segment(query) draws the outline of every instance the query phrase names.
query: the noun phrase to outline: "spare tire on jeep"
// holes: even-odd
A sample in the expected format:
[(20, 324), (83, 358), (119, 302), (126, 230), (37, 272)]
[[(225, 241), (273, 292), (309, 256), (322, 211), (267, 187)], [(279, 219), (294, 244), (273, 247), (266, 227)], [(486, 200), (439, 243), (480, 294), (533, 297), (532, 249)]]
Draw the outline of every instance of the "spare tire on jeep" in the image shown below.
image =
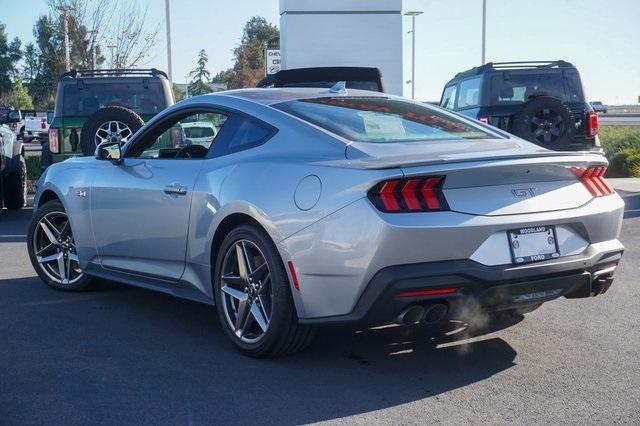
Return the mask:
[(513, 118), (511, 132), (515, 135), (546, 148), (556, 150), (568, 150), (575, 133), (575, 121), (572, 113), (566, 105), (556, 98), (549, 96), (540, 96), (534, 98), (523, 105), (521, 110)]
[(113, 106), (100, 109), (88, 118), (82, 129), (80, 142), (83, 154), (88, 156), (94, 155), (96, 147), (101, 143), (106, 141), (119, 142), (123, 144), (129, 140), (132, 135), (144, 125), (144, 121), (133, 111), (123, 107)]

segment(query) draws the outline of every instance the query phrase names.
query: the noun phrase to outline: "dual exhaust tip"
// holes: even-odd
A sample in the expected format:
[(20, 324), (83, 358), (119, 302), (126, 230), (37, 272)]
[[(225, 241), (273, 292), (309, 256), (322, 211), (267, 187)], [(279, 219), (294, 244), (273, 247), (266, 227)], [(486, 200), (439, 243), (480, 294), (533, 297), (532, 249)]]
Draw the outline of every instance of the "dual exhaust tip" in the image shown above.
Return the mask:
[(403, 310), (396, 318), (396, 323), (402, 325), (408, 326), (420, 323), (427, 324), (435, 324), (440, 322), (445, 319), (449, 310), (448, 305), (444, 303), (430, 303), (432, 304), (420, 305), (412, 305)]

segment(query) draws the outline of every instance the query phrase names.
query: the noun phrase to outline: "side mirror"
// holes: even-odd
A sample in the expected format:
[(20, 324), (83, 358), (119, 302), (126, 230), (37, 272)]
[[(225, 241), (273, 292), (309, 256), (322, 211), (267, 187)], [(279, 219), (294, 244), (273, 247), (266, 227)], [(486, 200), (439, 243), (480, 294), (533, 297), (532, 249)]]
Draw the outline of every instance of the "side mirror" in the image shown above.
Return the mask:
[(115, 163), (119, 163), (122, 158), (122, 154), (121, 147), (119, 142), (102, 142), (96, 149), (95, 154), (95, 158), (99, 160), (107, 160), (111, 161)]

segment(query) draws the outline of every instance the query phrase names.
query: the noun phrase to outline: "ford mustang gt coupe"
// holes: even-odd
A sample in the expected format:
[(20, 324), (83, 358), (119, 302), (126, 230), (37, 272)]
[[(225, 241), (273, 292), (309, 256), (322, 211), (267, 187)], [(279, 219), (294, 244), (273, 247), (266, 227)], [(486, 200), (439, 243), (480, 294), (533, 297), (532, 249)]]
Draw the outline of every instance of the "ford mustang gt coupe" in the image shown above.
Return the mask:
[[(253, 356), (272, 356), (298, 351), (308, 345), (318, 325), (343, 323), (364, 326), (395, 322), (404, 325), (436, 323), (471, 313), (527, 312), (552, 299), (591, 297), (607, 291), (624, 249), (618, 238), (625, 204), (603, 177), (608, 162), (601, 155), (577, 152), (563, 153), (547, 150), (483, 124), (434, 107), (385, 94), (345, 89), (340, 83), (330, 89), (290, 88), (236, 90), (195, 97), (172, 106), (153, 118), (122, 147), (116, 140), (101, 143), (94, 157), (75, 158), (50, 166), (39, 180), (27, 242), (31, 261), (41, 279), (56, 290), (86, 290), (99, 277), (214, 305), (225, 333), (243, 353)], [(207, 143), (190, 144), (182, 130), (195, 121), (216, 129)]]

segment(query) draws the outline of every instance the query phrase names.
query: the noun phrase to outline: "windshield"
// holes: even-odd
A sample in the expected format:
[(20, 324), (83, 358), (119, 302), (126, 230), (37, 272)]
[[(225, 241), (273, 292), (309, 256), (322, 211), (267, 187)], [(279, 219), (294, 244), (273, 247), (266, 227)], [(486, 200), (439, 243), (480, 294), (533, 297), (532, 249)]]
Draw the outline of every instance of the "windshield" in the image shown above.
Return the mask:
[(360, 142), (384, 143), (457, 139), (494, 139), (498, 137), (477, 126), (429, 107), (409, 102), (384, 98), (369, 98), (341, 97), (339, 98), (319, 98), (290, 101), (274, 105), (278, 109), (291, 114), (349, 140)]
[(155, 83), (151, 82), (145, 86), (140, 80), (134, 80), (130, 82), (104, 82), (94, 83), (86, 81), (81, 89), (75, 84), (71, 84), (64, 87), (63, 109), (62, 114), (66, 116), (89, 116), (99, 109), (110, 106), (122, 106), (130, 109), (141, 115), (156, 114), (165, 108), (166, 104), (161, 83)]

